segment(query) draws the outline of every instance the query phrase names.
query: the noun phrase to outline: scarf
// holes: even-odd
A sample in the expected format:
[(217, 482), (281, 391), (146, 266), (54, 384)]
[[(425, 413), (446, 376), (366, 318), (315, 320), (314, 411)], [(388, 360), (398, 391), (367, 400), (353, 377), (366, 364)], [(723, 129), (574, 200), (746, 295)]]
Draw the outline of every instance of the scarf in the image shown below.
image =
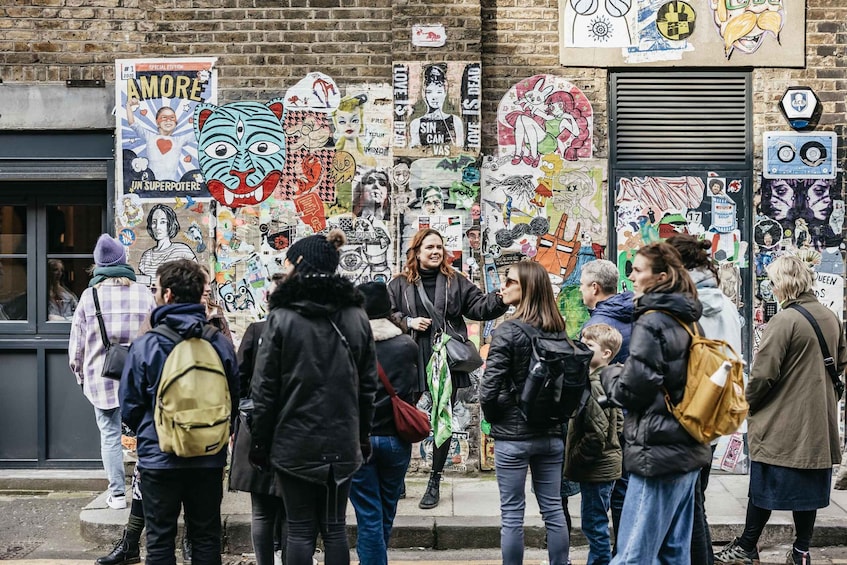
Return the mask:
[(106, 267), (96, 267), (94, 271), (94, 276), (87, 286), (92, 287), (109, 278), (117, 278), (124, 277), (136, 282), (136, 275), (134, 269), (130, 266), (126, 264)]
[(448, 364), (445, 344), (452, 338), (444, 332), (439, 340), (433, 344), (433, 351), (426, 369), (432, 400), (431, 422), (433, 430), (434, 444), (437, 449), (446, 441), (450, 441), (452, 434), (452, 405), (451, 401), (452, 389), (452, 381)]

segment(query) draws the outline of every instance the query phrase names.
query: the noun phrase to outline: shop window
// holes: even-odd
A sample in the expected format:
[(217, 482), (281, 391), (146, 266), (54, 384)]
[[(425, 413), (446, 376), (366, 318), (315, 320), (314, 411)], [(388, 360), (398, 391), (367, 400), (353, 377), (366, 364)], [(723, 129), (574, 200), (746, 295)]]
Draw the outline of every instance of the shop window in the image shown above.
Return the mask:
[(97, 239), (104, 230), (105, 208), (104, 203), (78, 186), (69, 186), (65, 196), (27, 196), (35, 191), (27, 182), (22, 185), (4, 186), (0, 200), (0, 334), (31, 333), (67, 333), (81, 294), (85, 289), (91, 276), (89, 271), (93, 263), (93, 250)]

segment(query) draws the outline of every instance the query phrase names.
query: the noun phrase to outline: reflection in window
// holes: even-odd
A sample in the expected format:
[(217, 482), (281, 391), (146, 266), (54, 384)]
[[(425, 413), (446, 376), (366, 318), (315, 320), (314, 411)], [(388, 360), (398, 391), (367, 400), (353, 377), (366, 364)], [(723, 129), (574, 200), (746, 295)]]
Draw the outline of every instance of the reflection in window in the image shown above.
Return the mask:
[(101, 225), (102, 207), (98, 205), (47, 205), (46, 209), (47, 221), (47, 245), (48, 253), (91, 253), (101, 232)]
[(47, 303), (48, 321), (72, 321), (75, 310), (77, 306), (78, 300), (77, 296), (67, 287), (67, 278), (65, 266), (63, 261), (59, 259), (49, 259), (47, 263), (48, 289), (47, 298)]
[(0, 253), (5, 254), (13, 254), (26, 253), (26, 237), (27, 227), (26, 222), (27, 214), (27, 210), (25, 206), (4, 205), (0, 207)]
[(0, 261), (0, 321), (19, 320), (27, 319), (26, 295), (27, 291), (27, 274), (26, 269), (27, 263), (25, 259), (11, 259), (5, 258)]

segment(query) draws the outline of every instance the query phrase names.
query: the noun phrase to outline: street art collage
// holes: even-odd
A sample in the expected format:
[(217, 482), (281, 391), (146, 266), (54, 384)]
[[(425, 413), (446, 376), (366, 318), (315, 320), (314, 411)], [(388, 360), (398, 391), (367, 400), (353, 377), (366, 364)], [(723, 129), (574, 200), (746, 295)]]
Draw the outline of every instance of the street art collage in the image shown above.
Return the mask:
[[(341, 89), (332, 77), (314, 71), (267, 100), (218, 103), (215, 58), (116, 60), (117, 183), (115, 230), (142, 282), (151, 284), (158, 266), (169, 259), (188, 258), (210, 267), (214, 298), (223, 309), (237, 340), (249, 324), (265, 317), (270, 276), (280, 270), (287, 248), (300, 238), (340, 227), (349, 239), (341, 251), (340, 272), (355, 283), (388, 280), (402, 269), (409, 241), (416, 231), (427, 226), (441, 231), (455, 267), (488, 292), (498, 289), (510, 265), (528, 259), (544, 265), (569, 334), (575, 337), (588, 316), (578, 288), (583, 265), (603, 257), (617, 263), (624, 289), (634, 252), (641, 246), (682, 231), (707, 239), (720, 268), (722, 288), (739, 309), (752, 310), (754, 347), (776, 306), (764, 269), (780, 253), (801, 253), (818, 271), (817, 293), (839, 314), (844, 284), (841, 248), (845, 206), (834, 179), (763, 179), (753, 202), (751, 180), (710, 170), (688, 176), (622, 176), (607, 180), (607, 161), (593, 158), (594, 111), (582, 90), (564, 77), (542, 74), (520, 80), (505, 93), (497, 109), (497, 153), (480, 155), (481, 66), (479, 62), (394, 63), (392, 84), (360, 84)], [(453, 408), (453, 445), (447, 468), (459, 470), (471, 467), (479, 424), (476, 385), (462, 390)], [(468, 324), (472, 340), (485, 344), (496, 323)], [(427, 467), (433, 445), (424, 441), (416, 449), (416, 466)], [(747, 269), (755, 269), (755, 289), (743, 289)], [(479, 449), (485, 454), (490, 446), (483, 436)], [(610, 248), (610, 229), (614, 229), (616, 248)], [(609, 222), (609, 202), (614, 206), (613, 222)], [(751, 245), (755, 265), (747, 264)]]
[(771, 0), (767, 2), (723, 0), (696, 2), (689, 0), (559, 0), (559, 11), (561, 15), (561, 40), (560, 63), (569, 66), (604, 66), (658, 64), (681, 61), (687, 65), (745, 66), (794, 65), (803, 63), (805, 38), (799, 31), (805, 27), (805, 0)]

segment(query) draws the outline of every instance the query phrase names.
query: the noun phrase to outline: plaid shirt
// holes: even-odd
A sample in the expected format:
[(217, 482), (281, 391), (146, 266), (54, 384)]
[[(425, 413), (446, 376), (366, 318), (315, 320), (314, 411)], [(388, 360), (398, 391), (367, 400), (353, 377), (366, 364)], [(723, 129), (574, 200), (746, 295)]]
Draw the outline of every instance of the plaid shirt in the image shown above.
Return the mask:
[[(105, 355), (94, 303), (92, 289), (88, 288), (83, 292), (73, 318), (69, 340), (69, 365), (79, 384), (83, 385), (83, 393), (95, 407), (104, 410), (119, 407), (118, 387), (120, 382), (100, 376)], [(97, 285), (98, 296), (108, 341), (129, 344), (137, 335), (140, 327), (155, 306), (154, 296), (145, 285), (133, 282), (128, 286), (124, 286), (114, 279), (108, 279)]]

